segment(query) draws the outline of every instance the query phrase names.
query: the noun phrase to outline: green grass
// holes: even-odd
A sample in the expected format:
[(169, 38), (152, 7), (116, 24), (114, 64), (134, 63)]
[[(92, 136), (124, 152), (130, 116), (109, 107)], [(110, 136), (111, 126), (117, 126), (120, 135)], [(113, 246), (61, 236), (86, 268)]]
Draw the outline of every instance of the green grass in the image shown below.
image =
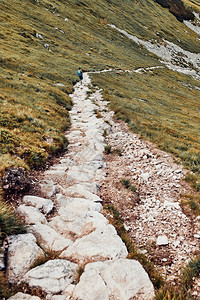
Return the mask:
[[(0, 197), (0, 246), (1, 248), (3, 242), (7, 236), (15, 234), (19, 234), (26, 233), (26, 228), (22, 223), (20, 219), (19, 219), (11, 206), (5, 203), (4, 202), (1, 196)], [(8, 293), (9, 295), (9, 288), (6, 281), (5, 273), (2, 271), (0, 271), (0, 298), (3, 299)]]
[(188, 299), (186, 300), (198, 299), (193, 297), (191, 291), (193, 287), (194, 281), (195, 278), (199, 276), (200, 272), (200, 256), (199, 256), (192, 260), (182, 269), (180, 277), (180, 283), (177, 285), (171, 285), (167, 284), (162, 287), (156, 294), (156, 300), (183, 300)]
[[(67, 141), (63, 135), (70, 125), (69, 112), (72, 105), (69, 94), (73, 91), (73, 83), (77, 82), (77, 70), (79, 66), (86, 70), (116, 69), (133, 70), (142, 67), (163, 66), (157, 57), (107, 25), (113, 24), (144, 40), (164, 38), (191, 52), (199, 53), (199, 43), (198, 36), (166, 10), (152, 0), (139, 1), (135, 0), (119, 1), (109, 0), (90, 1), (66, 0), (40, 0), (38, 5), (35, 0), (0, 0), (1, 9), (0, 20), (0, 45), (1, 51), (0, 64), (1, 68), (0, 81), (0, 175), (4, 173), (6, 168), (13, 166), (27, 169), (38, 168), (44, 165), (50, 155), (54, 155), (67, 148)], [(200, 88), (200, 83), (190, 77), (162, 68), (140, 74), (111, 73), (92, 75), (93, 82), (103, 88), (104, 98), (110, 101), (110, 108), (115, 111), (117, 118), (125, 120), (133, 131), (154, 142), (161, 148), (174, 154), (190, 169), (196, 173), (195, 185), (198, 186), (200, 181), (198, 175), (200, 168), (199, 106), (200, 92), (196, 87)], [(17, 233), (21, 227), (9, 208), (5, 205), (4, 210), (8, 212), (6, 219), (2, 218), (1, 231), (3, 235)], [(199, 1), (184, 0), (185, 4), (200, 12)], [(43, 45), (49, 43), (49, 52)], [(57, 86), (56, 83), (61, 83), (66, 86)], [(159, 285), (159, 279), (153, 279)], [(133, 246), (130, 241), (129, 250)]]
[(125, 187), (133, 192), (136, 192), (136, 187), (131, 184), (130, 179), (126, 178), (123, 178), (122, 177), (121, 182)]
[(6, 237), (9, 235), (16, 234), (24, 233), (26, 232), (26, 228), (25, 227), (22, 223), (17, 217), (12, 207), (7, 204), (3, 202), (2, 197), (0, 200), (0, 242)]
[[(102, 0), (95, 2), (89, 0), (82, 2), (69, 0), (68, 2), (61, 0), (41, 0), (38, 5), (35, 1), (26, 1), (14, 0), (14, 6), (12, 0), (1, 0), (0, 46), (2, 50), (0, 62), (1, 68), (1, 93), (0, 97), (1, 113), (0, 117), (1, 165), (0, 172), (3, 173), (6, 167), (13, 165), (29, 168), (37, 168), (44, 165), (49, 156), (66, 149), (67, 142), (64, 138), (64, 132), (70, 125), (68, 110), (70, 110), (72, 104), (69, 95), (72, 91), (73, 83), (77, 81), (77, 70), (79, 66), (86, 70), (96, 70), (108, 68), (125, 69), (161, 65), (156, 57), (112, 29), (107, 24), (116, 24), (123, 29), (145, 40), (157, 38), (157, 32), (162, 36), (170, 41), (177, 43), (186, 50), (199, 52), (199, 44), (195, 34), (188, 29), (188, 34), (185, 33), (185, 28), (166, 10), (152, 0), (142, 2), (136, 1), (117, 2), (112, 0), (108, 1)], [(155, 85), (156, 78), (152, 79), (148, 86), (149, 79), (143, 78), (142, 88)], [(113, 81), (112, 90), (116, 88), (118, 95), (123, 97), (127, 94), (122, 92), (118, 88), (118, 81)], [(177, 76), (173, 76), (168, 81), (173, 84)], [(65, 87), (56, 86), (55, 83), (64, 83)], [(49, 45), (50, 52), (44, 47), (45, 43)], [(194, 149), (193, 154), (195, 158), (198, 154)], [(128, 79), (121, 76), (121, 82)], [(138, 87), (139, 95), (143, 90)], [(157, 75), (163, 77), (163, 73)], [(159, 89), (164, 88), (160, 84)]]

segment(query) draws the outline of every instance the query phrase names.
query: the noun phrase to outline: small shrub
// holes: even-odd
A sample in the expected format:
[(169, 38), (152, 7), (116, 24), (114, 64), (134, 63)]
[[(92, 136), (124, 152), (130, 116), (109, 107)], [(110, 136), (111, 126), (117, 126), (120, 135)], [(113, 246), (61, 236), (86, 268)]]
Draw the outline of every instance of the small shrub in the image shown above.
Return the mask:
[(48, 154), (44, 149), (40, 149), (35, 147), (30, 149), (25, 150), (23, 154), (22, 155), (22, 159), (23, 157), (28, 164), (30, 166), (37, 169), (38, 168), (44, 166), (48, 156)]
[(111, 152), (111, 147), (112, 149), (111, 145), (106, 145), (105, 148), (105, 152), (106, 154), (110, 154)]
[(3, 187), (3, 191), (4, 189), (5, 193), (10, 195), (15, 194), (23, 194), (29, 191), (30, 190), (32, 181), (31, 180), (28, 174), (23, 168), (19, 167), (20, 168), (11, 168), (6, 171), (2, 179)]
[(123, 178), (122, 177), (121, 182), (125, 187), (133, 192), (136, 192), (136, 187), (131, 184), (129, 179), (125, 178)]
[(115, 148), (115, 150), (114, 148), (112, 152), (117, 154), (118, 156), (122, 156), (122, 154), (121, 149), (117, 148)]
[(185, 178), (186, 181), (190, 182), (193, 187), (198, 191), (200, 191), (200, 176), (196, 174), (188, 173)]
[(15, 149), (20, 143), (20, 139), (16, 137), (13, 133), (6, 129), (0, 129), (0, 139), (1, 149), (1, 153), (10, 153), (14, 154), (15, 153)]
[(194, 278), (199, 276), (200, 272), (200, 256), (198, 256), (198, 257), (191, 261), (190, 261), (188, 265), (183, 269), (181, 277), (181, 282), (182, 286), (184, 286), (186, 290), (191, 289), (193, 285)]
[(0, 199), (0, 239), (2, 239), (6, 236), (8, 235), (24, 233), (26, 232), (26, 228), (21, 222), (15, 213), (12, 207), (7, 204), (3, 203)]
[(194, 15), (190, 10), (186, 9), (182, 1), (180, 0), (156, 0), (156, 2), (160, 4), (162, 7), (167, 8), (168, 8), (171, 13), (180, 21), (182, 22), (184, 20), (194, 20)]
[(155, 300), (186, 300), (184, 299), (190, 300), (194, 299), (190, 293), (188, 292), (186, 293), (180, 289), (180, 287), (175, 286), (168, 284), (166, 284), (166, 285), (157, 291), (156, 295)]

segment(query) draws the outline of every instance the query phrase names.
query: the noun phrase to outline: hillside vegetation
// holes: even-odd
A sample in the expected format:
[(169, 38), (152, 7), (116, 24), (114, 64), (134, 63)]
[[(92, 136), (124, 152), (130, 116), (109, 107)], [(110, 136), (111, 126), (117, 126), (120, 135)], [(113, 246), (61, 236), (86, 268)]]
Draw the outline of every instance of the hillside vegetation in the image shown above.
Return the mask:
[[(94, 85), (102, 88), (104, 97), (109, 103), (117, 118), (127, 122), (131, 130), (158, 145), (161, 149), (173, 153), (177, 159), (193, 172), (188, 174), (187, 179), (192, 182), (197, 191), (200, 191), (200, 124), (199, 120), (200, 106), (200, 62), (194, 65), (192, 61), (186, 61), (186, 52), (193, 57), (199, 56), (200, 36), (182, 22), (184, 17), (178, 8), (178, 18), (171, 7), (172, 1), (137, 0), (116, 1), (106, 0), (0, 0), (0, 47), (1, 51), (0, 62), (1, 69), (0, 82), (0, 177), (11, 167), (22, 167), (27, 170), (42, 168), (49, 158), (67, 149), (68, 142), (63, 134), (70, 128), (69, 110), (72, 106), (70, 95), (73, 91), (73, 85), (78, 80), (77, 71), (80, 66), (86, 71), (111, 70), (107, 72), (90, 74)], [(163, 62), (164, 58), (159, 57), (123, 34), (109, 25), (113, 25), (140, 40), (148, 43), (152, 47), (168, 47), (168, 43), (179, 46), (183, 51), (178, 53), (178, 59), (172, 56), (173, 63), (177, 64), (175, 69)], [(0, 203), (0, 216), (1, 238), (11, 233), (24, 232), (25, 229), (16, 218), (12, 210), (7, 205)], [(194, 19), (193, 26), (198, 27), (200, 23), (196, 16), (200, 11), (200, 4), (198, 0), (183, 0), (184, 4), (190, 17), (185, 19)], [(194, 197), (190, 195), (186, 198), (196, 213), (200, 214), (200, 197), (198, 193)], [(176, 299), (166, 293), (166, 299)], [(178, 0), (172, 2), (182, 3)]]
[[(103, 74), (94, 75), (94, 82), (104, 89), (104, 96), (111, 102), (111, 107), (116, 113), (118, 118), (122, 118), (129, 123), (131, 129), (156, 143), (163, 149), (173, 153), (182, 160), (185, 165), (197, 174), (200, 170), (199, 102), (200, 88), (199, 81), (190, 76), (167, 69), (157, 56), (137, 44), (107, 25), (113, 24), (142, 40), (163, 43), (164, 40), (177, 45), (182, 49), (191, 53), (198, 53), (200, 41), (197, 34), (175, 18), (168, 10), (152, 0), (140, 1), (111, 1), (101, 0), (97, 2), (88, 0), (84, 1), (45, 0), (37, 1), (1, 0), (1, 22), (0, 26), (1, 46), (1, 96), (0, 140), (1, 144), (0, 171), (2, 175), (6, 168), (13, 166), (21, 166), (25, 168), (37, 168), (43, 166), (50, 155), (66, 149), (67, 143), (63, 132), (69, 128), (70, 122), (68, 112), (72, 104), (69, 96), (77, 79), (77, 69), (80, 65), (84, 70), (119, 69), (132, 71), (143, 67), (143, 72), (131, 73), (120, 73), (110, 72)], [(196, 1), (185, 1), (185, 5), (198, 12), (200, 7)], [(199, 178), (192, 176), (193, 183), (199, 190)], [(150, 70), (144, 71), (149, 67), (157, 67)]]
[[(28, 167), (38, 167), (44, 164), (49, 154), (65, 149), (67, 142), (62, 134), (70, 125), (68, 114), (71, 104), (69, 94), (72, 90), (72, 84), (76, 79), (76, 71), (79, 65), (87, 70), (96, 70), (108, 68), (121, 69), (129, 69), (161, 65), (157, 58), (124, 37), (107, 26), (113, 23), (140, 38), (147, 40), (162, 37), (179, 44), (184, 49), (193, 52), (198, 52), (199, 42), (195, 34), (185, 34), (185, 26), (179, 22), (165, 9), (153, 1), (130, 1), (115, 3), (115, 1), (99, 1), (95, 3), (91, 1), (50, 1), (46, 0), (36, 1), (0, 0), (2, 9), (0, 30), (2, 55), (0, 63), (2, 68), (1, 77), (1, 103), (0, 138), (2, 147), (1, 152), (1, 173), (7, 167), (12, 165)], [(190, 154), (185, 154), (194, 142), (192, 152), (194, 157), (198, 156), (196, 144), (198, 139), (196, 134), (195, 117), (192, 121), (190, 115), (198, 112), (194, 107), (199, 105), (198, 101), (199, 91), (184, 86), (181, 82), (199, 86), (198, 82), (191, 81), (190, 77), (185, 76), (181, 77), (177, 73), (164, 70), (155, 70), (150, 74), (129, 76), (125, 75), (113, 81), (110, 87), (113, 100), (112, 105), (114, 109), (115, 94), (123, 94), (118, 88), (119, 80), (123, 87), (125, 81), (126, 86), (124, 95), (119, 97), (124, 111), (131, 99), (143, 96), (150, 104), (139, 103), (140, 111), (150, 108), (151, 114), (156, 115), (150, 118), (156, 131), (161, 131), (166, 118), (174, 119), (169, 112), (179, 110), (178, 115), (187, 116), (185, 123), (180, 125), (180, 117), (176, 125), (176, 120), (170, 121), (172, 128), (168, 129), (173, 137), (170, 144), (174, 144), (177, 135), (176, 131), (180, 132), (181, 139), (187, 135), (187, 146), (179, 145), (183, 158)], [(142, 121), (136, 120), (132, 128), (143, 133), (142, 124), (146, 122), (142, 115)], [(164, 116), (156, 114), (155, 108), (159, 110), (162, 102), (169, 108), (163, 112)], [(136, 113), (134, 100), (132, 106), (132, 112), (128, 112), (127, 118), (130, 119), (130, 113), (135, 120)], [(174, 108), (176, 98), (185, 100)], [(156, 138), (153, 133), (145, 133), (156, 142)], [(197, 164), (191, 158), (189, 165)], [(182, 115), (179, 105), (184, 106)], [(114, 75), (107, 74), (103, 77), (113, 77)], [(183, 127), (187, 127), (187, 132), (182, 131)], [(169, 144), (167, 139), (161, 143)], [(55, 85), (59, 82), (66, 86)], [(191, 135), (189, 128), (194, 128)], [(174, 91), (170, 93), (172, 84)], [(166, 150), (171, 150), (168, 144)], [(157, 120), (158, 116), (160, 120), (158, 124)], [(168, 81), (169, 86), (165, 87)], [(112, 92), (116, 87), (116, 92)]]

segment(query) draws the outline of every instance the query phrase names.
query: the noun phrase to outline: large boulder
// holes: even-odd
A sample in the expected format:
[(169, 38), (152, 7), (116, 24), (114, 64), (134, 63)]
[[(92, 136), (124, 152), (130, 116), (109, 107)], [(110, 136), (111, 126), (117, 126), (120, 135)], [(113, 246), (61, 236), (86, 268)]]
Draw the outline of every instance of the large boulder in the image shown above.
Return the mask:
[(66, 182), (69, 183), (76, 183), (85, 182), (89, 182), (93, 180), (95, 175), (94, 172), (91, 171), (85, 168), (78, 166), (75, 166), (71, 167), (67, 174)]
[(21, 205), (17, 208), (17, 213), (23, 218), (25, 219), (26, 224), (32, 225), (30, 224), (36, 224), (40, 223), (41, 224), (46, 224), (47, 222), (47, 221), (44, 215), (36, 208), (31, 206)]
[(43, 198), (41, 197), (29, 195), (27, 195), (23, 197), (23, 203), (28, 206), (32, 206), (36, 208), (42, 212), (42, 213), (47, 214), (51, 212), (53, 208), (53, 204), (52, 200)]
[(108, 224), (102, 228), (98, 228), (91, 233), (79, 239), (77, 239), (74, 243), (61, 253), (60, 257), (66, 259), (79, 263), (85, 263), (93, 261), (113, 259), (120, 258), (125, 258), (128, 254), (127, 250), (125, 245), (117, 234), (116, 230), (112, 225)]
[(18, 292), (18, 293), (10, 297), (8, 300), (40, 300), (42, 299), (36, 296), (32, 296), (28, 294), (25, 294), (21, 292)]
[(38, 259), (43, 258), (44, 254), (42, 250), (36, 243), (36, 239), (33, 234), (29, 233), (30, 234), (23, 234), (10, 236), (8, 239), (8, 250), (7, 269), (6, 274), (9, 282), (14, 283), (19, 282), (26, 272), (32, 267), (34, 263), (36, 263)]
[(98, 202), (102, 202), (102, 199), (88, 190), (87, 187), (86, 187), (81, 184), (75, 184), (75, 185), (68, 187), (70, 188), (65, 189), (65, 194), (70, 197), (84, 198), (91, 201)]
[(29, 285), (31, 287), (37, 288), (41, 288), (44, 292), (54, 294), (58, 294), (63, 292), (67, 287), (69, 285), (74, 281), (78, 265), (69, 261), (65, 260), (56, 259), (54, 260), (50, 260), (46, 262), (46, 263), (31, 270), (24, 276), (23, 281)]
[(48, 225), (40, 224), (36, 224), (38, 225), (34, 225), (29, 228), (29, 232), (33, 233), (37, 240), (37, 242), (44, 251), (53, 251), (57, 252), (62, 251), (72, 244), (72, 241), (68, 239), (65, 238)]
[(101, 299), (106, 300), (112, 299), (119, 300), (129, 300), (134, 299), (147, 300), (154, 299), (154, 288), (146, 272), (138, 261), (125, 259), (118, 259), (120, 260), (91, 263), (85, 266), (85, 270), (81, 277), (79, 282), (75, 288), (73, 295), (73, 299), (86, 300), (90, 299), (91, 300)]
[[(61, 207), (65, 207), (66, 210), (71, 213), (71, 212), (80, 211), (95, 211), (100, 212), (102, 209), (103, 208), (101, 204), (99, 203), (93, 202), (84, 198), (83, 198), (63, 197), (61, 194), (61, 197), (57, 197), (57, 201), (59, 202), (60, 206)], [(59, 211), (59, 215), (62, 210), (61, 208)]]
[(55, 183), (54, 184), (53, 180), (45, 180), (40, 183), (41, 191), (44, 196), (44, 197), (49, 198), (51, 198), (55, 193), (56, 195), (57, 189)]
[(95, 211), (71, 211), (64, 207), (59, 210), (59, 215), (54, 218), (49, 224), (53, 229), (57, 231), (65, 237), (74, 240), (89, 234), (97, 228), (101, 228), (105, 227), (108, 223), (107, 219), (101, 214)]

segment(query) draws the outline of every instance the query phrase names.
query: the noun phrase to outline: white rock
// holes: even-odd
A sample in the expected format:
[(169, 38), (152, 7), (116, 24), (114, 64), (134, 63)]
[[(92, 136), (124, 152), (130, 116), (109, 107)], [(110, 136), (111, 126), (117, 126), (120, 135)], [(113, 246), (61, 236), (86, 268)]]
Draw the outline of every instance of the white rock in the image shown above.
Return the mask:
[(39, 210), (46, 214), (47, 214), (52, 211), (53, 207), (53, 203), (52, 200), (39, 197), (35, 196), (27, 195), (23, 197), (23, 203), (27, 205), (30, 205), (37, 208)]
[(147, 173), (142, 173), (140, 176), (141, 179), (145, 181), (148, 181), (150, 176), (150, 173), (145, 172)]
[(25, 219), (26, 224), (30, 224), (28, 225), (40, 223), (42, 224), (46, 224), (47, 222), (47, 221), (44, 215), (36, 208), (31, 206), (21, 205), (17, 208), (17, 213), (22, 217)]
[(168, 245), (169, 243), (168, 239), (166, 235), (161, 235), (159, 236), (158, 236), (156, 244), (160, 246), (163, 245)]
[[(94, 202), (91, 201), (84, 198), (75, 198), (69, 197), (68, 196), (67, 201), (65, 197), (65, 201), (59, 202), (61, 207), (65, 207), (65, 211), (67, 211), (70, 213), (84, 211), (95, 211), (99, 212), (103, 209), (102, 204)], [(62, 210), (61, 208), (59, 211), (59, 215)]]
[(19, 282), (24, 275), (31, 267), (37, 260), (37, 259), (42, 257), (45, 254), (43, 252), (36, 243), (36, 238), (30, 233), (28, 234), (23, 234), (11, 236), (8, 239), (8, 249), (7, 272), (7, 277), (9, 282), (14, 283)]
[(54, 178), (52, 177), (59, 179), (57, 178), (62, 179), (65, 175), (66, 177), (66, 173), (65, 170), (58, 170), (50, 169), (44, 172), (44, 176), (48, 176), (52, 178)]
[(89, 234), (97, 228), (101, 228), (105, 227), (108, 223), (107, 219), (101, 214), (97, 212), (93, 211), (75, 211), (73, 212), (68, 210), (62, 207), (59, 211), (60, 216), (56, 216), (49, 224), (50, 226), (67, 238), (74, 240)]
[(180, 241), (178, 240), (176, 241), (174, 241), (173, 244), (176, 248), (177, 247), (180, 245)]
[(194, 237), (198, 239), (200, 239), (200, 234), (194, 234)]
[(45, 197), (50, 198), (55, 194), (57, 190), (55, 185), (53, 181), (51, 180), (44, 180), (44, 181), (40, 183), (41, 190)]
[[(91, 174), (93, 173), (87, 171), (83, 172), (82, 171), (78, 171), (78, 169), (75, 165), (75, 167), (73, 167), (68, 171), (66, 181), (67, 183), (72, 182), (74, 183), (89, 182), (94, 178), (94, 174)], [(75, 171), (74, 168), (77, 168)]]
[(101, 151), (99, 151), (92, 149), (88, 146), (89, 147), (85, 147), (85, 149), (78, 153), (75, 157), (76, 159), (80, 159), (82, 161), (101, 161), (103, 160), (103, 156)]
[(65, 190), (65, 194), (70, 197), (79, 198), (83, 198), (87, 199), (91, 201), (98, 202), (102, 202), (102, 199), (96, 195), (90, 192), (87, 188), (80, 184), (76, 184), (72, 186), (71, 186)]
[(66, 288), (69, 285), (74, 281), (74, 278), (78, 265), (69, 261), (60, 259), (54, 259), (56, 260), (51, 260), (47, 261), (44, 265), (39, 266), (31, 270), (24, 276), (23, 281), (27, 283), (30, 287), (40, 288), (47, 293), (55, 294), (62, 293)]
[(76, 262), (81, 262), (81, 263), (85, 262), (92, 261), (121, 258), (125, 258), (128, 254), (127, 250), (125, 245), (117, 234), (116, 229), (111, 225), (109, 224), (102, 229), (97, 229), (88, 235), (76, 240), (69, 248), (61, 253), (60, 257), (62, 258), (69, 259)]
[(18, 292), (18, 293), (13, 296), (12, 295), (9, 299), (8, 297), (8, 300), (39, 300), (42, 299), (36, 296), (32, 296), (28, 294), (25, 294), (21, 292)]
[(62, 236), (52, 228), (50, 226), (41, 224), (37, 224), (39, 225), (34, 225), (29, 228), (29, 232), (33, 233), (35, 236), (37, 240), (37, 242), (40, 246), (40, 247), (46, 251), (55, 251), (55, 252), (64, 250), (65, 249), (70, 245), (72, 244), (72, 241), (68, 239), (67, 239)]
[(41, 34), (37, 33), (36, 32), (36, 37), (40, 39), (43, 39), (43, 36)]
[(28, 294), (25, 294), (21, 292), (18, 292), (18, 293), (13, 296), (12, 295), (9, 299), (8, 297), (8, 300), (39, 300), (42, 299), (36, 296), (32, 296)]
[(65, 87), (66, 85), (62, 83), (56, 83), (55, 86)]
[(180, 206), (178, 202), (172, 202), (165, 200), (164, 203), (164, 208), (171, 209), (175, 208), (176, 209), (180, 209)]
[(118, 259), (120, 260), (91, 263), (85, 266), (85, 270), (81, 277), (79, 282), (75, 288), (73, 295), (74, 299), (86, 300), (90, 299), (91, 300), (103, 299), (104, 300), (114, 299), (125, 300), (137, 299), (146, 300), (154, 299), (154, 290), (153, 285), (150, 280), (147, 274), (143, 268), (140, 263), (134, 260), (122, 259)]

